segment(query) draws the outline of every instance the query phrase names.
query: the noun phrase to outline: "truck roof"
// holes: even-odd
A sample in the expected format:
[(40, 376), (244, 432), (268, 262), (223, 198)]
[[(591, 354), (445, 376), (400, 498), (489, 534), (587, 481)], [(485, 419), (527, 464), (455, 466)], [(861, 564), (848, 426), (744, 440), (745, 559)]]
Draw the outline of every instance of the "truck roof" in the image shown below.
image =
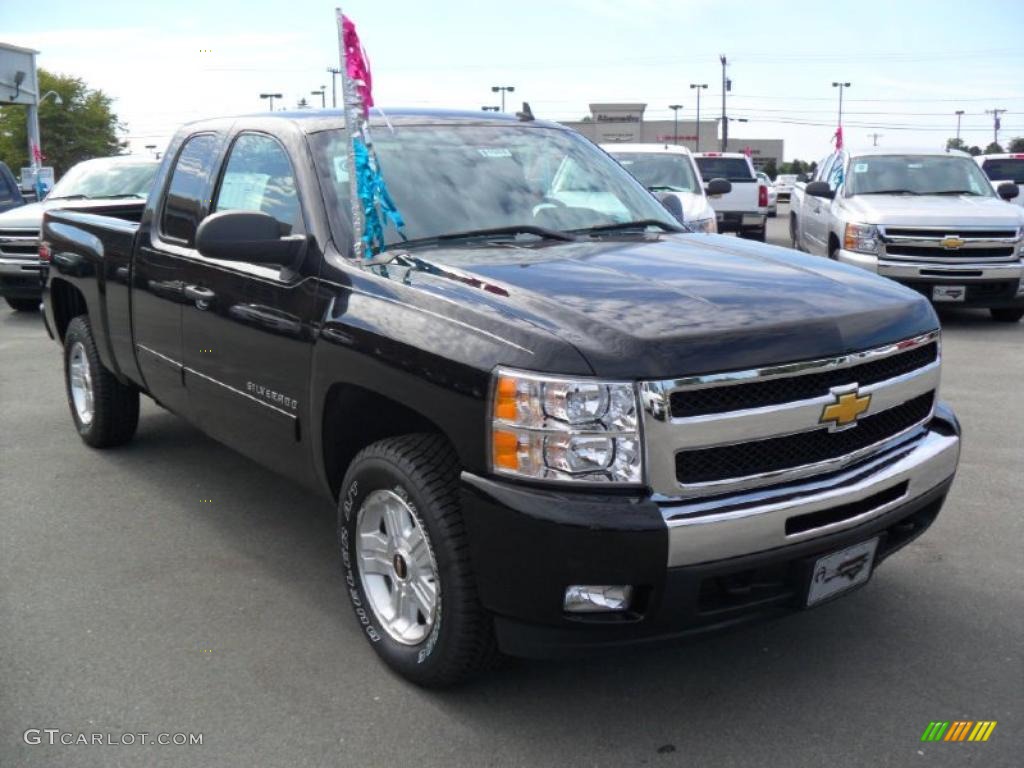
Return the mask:
[[(562, 127), (556, 123), (542, 120), (522, 121), (514, 114), (464, 110), (453, 110), (429, 108), (385, 108), (373, 107), (370, 111), (370, 122), (373, 126), (390, 124), (413, 125), (435, 125), (440, 123), (486, 125), (524, 124), (542, 127)], [(211, 118), (191, 122), (186, 124), (191, 130), (209, 123), (222, 124), (227, 121), (243, 119), (269, 119), (291, 122), (305, 132), (310, 133), (343, 126), (345, 115), (342, 109), (306, 109), (299, 110), (272, 112), (261, 112)]]
[(897, 155), (927, 155), (942, 156), (949, 155), (965, 157), (970, 157), (970, 155), (960, 150), (952, 150), (938, 149), (931, 147), (909, 146), (894, 146), (880, 147), (871, 146), (865, 147), (844, 148), (850, 157)]
[(600, 144), (601, 148), (608, 152), (629, 153), (665, 153), (672, 154), (691, 155), (690, 149), (682, 146), (663, 143), (620, 143), (613, 142)]

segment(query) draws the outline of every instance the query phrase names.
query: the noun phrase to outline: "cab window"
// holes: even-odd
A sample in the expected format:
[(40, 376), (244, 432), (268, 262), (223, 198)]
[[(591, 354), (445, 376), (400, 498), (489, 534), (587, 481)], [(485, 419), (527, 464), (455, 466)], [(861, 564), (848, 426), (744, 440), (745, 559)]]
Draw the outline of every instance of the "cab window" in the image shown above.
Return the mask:
[(229, 153), (213, 211), (241, 210), (267, 213), (278, 221), (283, 237), (301, 229), (300, 208), (292, 165), (285, 150), (278, 141), (264, 134), (243, 133), (236, 139)]
[(215, 134), (200, 134), (189, 138), (183, 146), (177, 158), (168, 189), (161, 219), (161, 232), (165, 237), (179, 241), (190, 247), (194, 244), (195, 232), (205, 207), (208, 184), (208, 170), (214, 159), (218, 143)]

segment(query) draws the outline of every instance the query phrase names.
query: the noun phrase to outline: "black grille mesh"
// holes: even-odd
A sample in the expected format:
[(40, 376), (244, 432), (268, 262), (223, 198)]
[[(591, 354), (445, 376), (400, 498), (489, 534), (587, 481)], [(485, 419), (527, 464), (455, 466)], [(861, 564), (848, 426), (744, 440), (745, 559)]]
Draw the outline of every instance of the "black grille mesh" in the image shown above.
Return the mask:
[(863, 449), (892, 437), (924, 420), (933, 408), (934, 392), (929, 392), (895, 407), (861, 419), (854, 428), (832, 433), (825, 428), (809, 432), (748, 442), (734, 445), (683, 451), (676, 454), (676, 470), (678, 481), (684, 484), (709, 482), (749, 476), (784, 470), (837, 458)]
[(780, 404), (827, 395), (832, 387), (855, 383), (863, 386), (887, 380), (910, 372), (934, 362), (937, 358), (937, 343), (933, 342), (912, 350), (847, 368), (743, 384), (727, 385), (694, 390), (685, 390), (673, 393), (670, 400), (673, 417), (678, 418), (711, 414)]

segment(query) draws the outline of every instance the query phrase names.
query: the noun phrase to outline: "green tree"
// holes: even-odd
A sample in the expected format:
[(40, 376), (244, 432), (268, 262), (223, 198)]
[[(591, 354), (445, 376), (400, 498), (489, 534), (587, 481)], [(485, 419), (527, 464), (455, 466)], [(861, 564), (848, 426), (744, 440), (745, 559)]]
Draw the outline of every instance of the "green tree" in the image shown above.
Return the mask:
[(972, 156), (978, 156), (982, 154), (982, 150), (977, 145), (971, 145), (966, 151)]
[[(82, 79), (68, 75), (54, 74), (39, 68), (38, 75), (41, 94), (45, 94), (52, 90), (60, 96), (61, 105), (51, 96), (39, 107), (39, 118), (43, 164), (53, 166), (58, 178), (76, 163), (87, 159), (120, 154), (127, 144), (119, 140), (117, 132), (121, 126), (111, 108), (112, 99), (100, 90), (90, 89)], [(15, 170), (30, 165), (27, 140), (26, 107), (8, 106), (0, 110), (0, 159)]]
[(993, 141), (984, 149), (984, 154), (1001, 154), (1005, 151), (1003, 149), (997, 142)]
[(779, 172), (777, 168), (776, 164), (774, 160), (768, 160), (764, 165), (761, 170), (768, 175), (770, 179), (775, 179)]
[(1006, 150), (1011, 153), (1024, 153), (1024, 137), (1018, 137), (1011, 140)]
[(966, 152), (970, 151), (965, 141), (959, 138), (949, 138), (946, 143), (946, 150), (960, 150)]

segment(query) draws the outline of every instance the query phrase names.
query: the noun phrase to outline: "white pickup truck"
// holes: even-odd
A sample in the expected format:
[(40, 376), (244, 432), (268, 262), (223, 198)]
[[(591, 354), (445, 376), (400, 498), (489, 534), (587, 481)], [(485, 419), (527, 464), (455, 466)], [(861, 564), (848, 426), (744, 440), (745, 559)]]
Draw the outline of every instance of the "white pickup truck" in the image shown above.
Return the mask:
[[(1024, 153), (1009, 153), (1005, 154), (978, 155), (975, 160), (991, 181), (997, 186), (1002, 182), (1013, 182), (1019, 186), (1024, 185)], [(1024, 195), (1019, 195), (1011, 201), (1024, 208)]]
[(721, 178), (730, 182), (732, 187), (730, 192), (715, 199), (714, 204), (719, 232), (735, 232), (742, 238), (765, 241), (769, 201), (767, 185), (758, 180), (753, 164), (747, 155), (740, 153), (704, 152), (693, 155), (704, 181)]
[(1020, 194), (1014, 182), (1000, 182), (997, 190), (969, 155), (958, 151), (872, 148), (859, 151), (841, 150), (822, 160), (812, 181), (794, 186), (790, 217), (790, 234), (795, 248), (885, 275), (918, 291), (937, 304), (989, 308), (995, 321), (1018, 322), (1024, 315), (1024, 209), (1006, 203)]

